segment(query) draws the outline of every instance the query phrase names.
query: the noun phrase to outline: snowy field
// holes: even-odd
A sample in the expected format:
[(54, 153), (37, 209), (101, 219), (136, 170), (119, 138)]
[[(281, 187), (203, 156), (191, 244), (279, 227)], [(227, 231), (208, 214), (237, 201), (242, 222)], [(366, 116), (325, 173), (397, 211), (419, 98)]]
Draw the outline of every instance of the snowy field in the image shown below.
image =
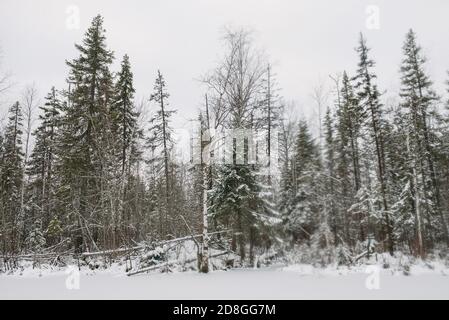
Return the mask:
[(206, 275), (195, 272), (184, 272), (167, 274), (163, 273), (144, 274), (131, 277), (112, 272), (80, 273), (79, 289), (67, 289), (66, 282), (68, 276), (62, 271), (39, 275), (39, 271), (21, 275), (0, 275), (0, 299), (449, 299), (449, 274), (446, 270), (411, 270), (411, 275), (406, 275), (388, 270), (380, 270), (378, 280), (378, 289), (368, 289), (366, 285), (367, 279), (374, 273), (367, 273), (363, 270), (337, 270), (315, 269), (309, 266), (298, 265), (287, 267), (274, 267), (258, 269), (236, 269), (228, 271), (216, 271)]

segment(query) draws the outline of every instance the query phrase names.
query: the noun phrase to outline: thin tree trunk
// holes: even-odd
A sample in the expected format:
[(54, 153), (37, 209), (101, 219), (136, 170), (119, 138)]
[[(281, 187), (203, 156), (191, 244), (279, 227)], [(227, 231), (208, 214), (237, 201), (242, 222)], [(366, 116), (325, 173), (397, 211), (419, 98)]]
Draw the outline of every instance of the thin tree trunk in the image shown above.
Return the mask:
[[(211, 171), (210, 167), (212, 167), (210, 163), (212, 159), (206, 159), (209, 163), (203, 161), (203, 155), (205, 151), (210, 153), (209, 146), (210, 144), (206, 145), (203, 139), (203, 135), (202, 133), (200, 138), (201, 148), (201, 162), (203, 169), (203, 200), (202, 207), (203, 205), (202, 220), (202, 240), (201, 255), (200, 272), (204, 273), (208, 273), (209, 269), (209, 247), (208, 224), (208, 209), (207, 196), (210, 184), (209, 182)], [(210, 136), (210, 126), (208, 104), (208, 99), (206, 94), (205, 98), (206, 106), (206, 124), (208, 133)]]
[(370, 104), (370, 108), (372, 120), (372, 125), (374, 133), (375, 146), (376, 150), (378, 167), (378, 174), (381, 190), (382, 199), (383, 207), (383, 213), (385, 221), (386, 226), (386, 230), (382, 231), (387, 235), (387, 241), (388, 249), (391, 255), (393, 254), (394, 250), (393, 238), (389, 215), (388, 211), (388, 207), (386, 191), (385, 174), (385, 162), (384, 151), (383, 134), (379, 125), (380, 118), (379, 120), (374, 106)]
[(164, 100), (163, 89), (161, 85), (160, 92), (160, 103), (162, 119), (162, 126), (163, 142), (164, 164), (165, 186), (165, 215), (164, 219), (167, 230), (168, 230), (168, 216), (170, 215), (169, 200), (170, 187), (169, 182), (168, 156), (167, 143), (166, 128), (164, 104)]
[[(415, 216), (417, 236), (418, 246), (418, 253), (421, 258), (424, 258), (425, 254), (423, 242), (421, 222), (420, 201), (419, 190), (417, 178), (416, 167), (416, 156), (412, 155), (413, 159), (412, 174), (412, 181), (414, 192), (415, 204), (414, 202), (415, 212)], [(407, 134), (407, 150), (409, 155), (411, 155), (410, 148), (409, 134)]]

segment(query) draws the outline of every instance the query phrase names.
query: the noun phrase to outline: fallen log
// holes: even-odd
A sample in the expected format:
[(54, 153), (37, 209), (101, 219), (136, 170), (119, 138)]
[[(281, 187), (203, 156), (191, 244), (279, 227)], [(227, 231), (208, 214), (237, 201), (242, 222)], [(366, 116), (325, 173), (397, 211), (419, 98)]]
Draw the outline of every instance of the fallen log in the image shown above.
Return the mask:
[[(193, 262), (197, 260), (197, 258), (194, 258), (183, 261), (178, 260), (170, 261), (169, 261), (155, 265), (145, 268), (127, 273), (128, 276), (130, 276), (150, 271), (165, 267), (171, 265), (179, 263), (181, 263), (185, 264)], [(213, 258), (227, 254), (232, 253), (229, 251), (226, 251), (218, 253), (209, 256), (209, 258)]]
[(352, 259), (354, 263), (356, 262), (365, 256), (368, 255), (368, 251), (367, 250), (363, 252), (358, 255)]
[(61, 252), (56, 252), (40, 253), (32, 254), (34, 253), (27, 254), (23, 254), (12, 256), (3, 256), (4, 258), (11, 259), (15, 259), (34, 258), (51, 258), (56, 256), (60, 256), (69, 255), (72, 253), (72, 250), (67, 250), (69, 251)]
[[(128, 248), (123, 248), (108, 250), (92, 252), (85, 252), (80, 255), (83, 257), (87, 257), (103, 255), (108, 255), (118, 253), (124, 253), (132, 251), (142, 250), (149, 247), (146, 245), (138, 245), (140, 246), (136, 246)], [(189, 240), (198, 238), (204, 236), (201, 234), (197, 234), (199, 235), (192, 235), (174, 239), (157, 242), (152, 245), (156, 246), (160, 246), (178, 242), (181, 242)], [(230, 230), (224, 230), (222, 231), (218, 231), (210, 233), (207, 234), (210, 236), (215, 234), (226, 233), (232, 231)]]
[(82, 258), (83, 257), (87, 257), (103, 255), (107, 255), (119, 253), (124, 253), (137, 250), (141, 250), (146, 248), (146, 246), (140, 245), (142, 246), (138, 246), (127, 248), (123, 248), (108, 250), (92, 252), (87, 252), (81, 253)]

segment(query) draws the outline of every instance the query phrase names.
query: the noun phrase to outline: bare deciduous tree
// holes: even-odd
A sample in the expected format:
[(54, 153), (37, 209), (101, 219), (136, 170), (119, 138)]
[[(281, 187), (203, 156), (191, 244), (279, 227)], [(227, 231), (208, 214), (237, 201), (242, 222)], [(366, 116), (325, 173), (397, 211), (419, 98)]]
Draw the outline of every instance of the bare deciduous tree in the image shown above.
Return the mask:
[[(207, 117), (213, 117), (214, 131), (226, 128), (232, 128), (247, 129), (253, 126), (254, 115), (259, 105), (260, 96), (263, 89), (263, 77), (266, 71), (263, 55), (255, 49), (252, 43), (251, 33), (243, 29), (232, 30), (226, 29), (224, 36), (225, 53), (221, 62), (212, 72), (203, 79), (208, 88), (211, 98), (207, 105)], [(202, 265), (201, 269), (207, 272), (208, 238), (204, 235), (203, 240)], [(203, 179), (208, 179), (202, 184), (212, 189), (211, 177), (212, 167), (209, 163), (202, 165), (206, 167)], [(203, 234), (207, 236), (207, 217), (209, 213), (207, 207), (207, 199), (203, 199)], [(243, 260), (245, 254), (243, 236), (239, 236), (240, 254)], [(242, 228), (241, 214), (236, 213), (237, 223), (238, 228)], [(206, 190), (203, 197), (207, 197)], [(213, 141), (214, 137), (208, 137)], [(237, 239), (233, 239), (234, 244)]]
[(329, 93), (326, 87), (326, 83), (324, 80), (320, 79), (317, 84), (313, 89), (313, 91), (311, 95), (312, 98), (316, 104), (318, 116), (319, 141), (320, 148), (321, 146), (322, 148), (323, 131), (322, 133), (322, 112), (323, 108), (325, 108), (328, 101)]

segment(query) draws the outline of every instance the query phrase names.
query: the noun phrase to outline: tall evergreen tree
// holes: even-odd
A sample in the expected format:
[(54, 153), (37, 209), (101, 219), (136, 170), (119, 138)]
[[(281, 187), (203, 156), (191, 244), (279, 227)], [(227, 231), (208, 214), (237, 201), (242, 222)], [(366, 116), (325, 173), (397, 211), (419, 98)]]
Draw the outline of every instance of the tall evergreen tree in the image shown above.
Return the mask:
[(60, 118), (60, 113), (63, 108), (63, 104), (58, 95), (54, 86), (47, 96), (44, 106), (40, 107), (41, 111), (39, 118), (40, 124), (33, 134), (35, 137), (35, 144), (30, 159), (28, 163), (27, 172), (30, 178), (30, 182), (28, 186), (29, 190), (28, 208), (29, 212), (30, 224), (42, 228), (46, 228), (52, 220), (58, 220), (61, 218), (57, 212), (57, 201), (56, 196), (58, 185), (58, 178), (55, 172), (57, 159), (56, 157), (58, 133)]
[(318, 154), (319, 149), (313, 140), (306, 122), (300, 121), (295, 143), (292, 167), (292, 186), (293, 191), (291, 201), (282, 213), (283, 224), (285, 228), (292, 237), (293, 242), (303, 239), (309, 239), (316, 229), (319, 220), (318, 218), (320, 207), (317, 196), (315, 192), (317, 187), (315, 183), (321, 169), (321, 165)]
[(356, 50), (359, 55), (359, 62), (356, 76), (354, 78), (355, 86), (357, 93), (358, 102), (363, 109), (366, 115), (370, 120), (370, 135), (375, 147), (375, 154), (377, 161), (377, 176), (380, 190), (382, 211), (383, 220), (382, 225), (382, 231), (385, 242), (390, 254), (393, 254), (394, 249), (393, 228), (389, 214), (388, 194), (386, 179), (385, 144), (384, 119), (383, 117), (382, 106), (379, 100), (380, 94), (375, 83), (376, 76), (372, 70), (376, 63), (368, 56), (370, 50), (367, 46), (362, 33), (360, 36), (359, 45)]
[[(397, 241), (409, 246), (410, 250), (417, 255), (424, 255), (423, 231), (422, 224), (422, 207), (424, 206), (422, 194), (422, 186), (415, 166), (416, 164), (415, 145), (411, 136), (411, 129), (409, 116), (405, 109), (399, 106), (394, 111), (392, 123), (392, 130), (390, 135), (389, 152), (389, 156), (387, 160), (390, 164), (391, 172), (391, 182), (390, 189), (391, 196), (394, 201), (391, 206), (392, 214), (395, 220), (395, 237)], [(404, 152), (404, 142), (406, 147)]]
[(139, 160), (141, 153), (138, 149), (138, 141), (142, 136), (142, 131), (138, 128), (137, 119), (139, 115), (135, 110), (134, 101), (134, 96), (135, 90), (133, 86), (133, 75), (128, 55), (124, 55), (121, 65), (121, 69), (117, 75), (117, 81), (115, 85), (114, 100), (111, 108), (113, 127), (113, 136), (117, 143), (116, 160), (120, 165), (120, 195), (120, 208), (122, 216), (120, 220), (126, 224), (126, 234), (129, 239), (131, 230), (131, 219), (132, 211), (128, 201), (127, 203), (128, 192), (133, 192), (130, 190), (131, 176), (131, 167)]
[[(344, 221), (344, 238), (348, 244), (354, 246), (357, 240), (364, 240), (364, 233), (361, 214), (357, 213), (354, 218), (350, 216), (350, 210), (355, 201), (355, 196), (362, 187), (361, 174), (361, 154), (360, 149), (362, 133), (362, 127), (364, 119), (364, 113), (362, 108), (359, 104), (352, 85), (346, 72), (344, 72), (342, 78), (341, 98), (337, 110), (337, 117), (338, 121), (336, 138), (338, 142), (337, 153), (337, 175), (340, 182), (339, 192), (340, 208)], [(354, 220), (358, 222), (353, 224)]]
[[(427, 215), (438, 215), (440, 218), (440, 226), (441, 234), (445, 242), (449, 245), (449, 238), (446, 220), (441, 205), (440, 188), (435, 165), (435, 151), (433, 147), (435, 141), (435, 137), (429, 124), (432, 103), (436, 101), (437, 97), (432, 88), (432, 82), (425, 73), (424, 68), (425, 58), (421, 52), (421, 48), (416, 42), (416, 36), (412, 29), (407, 34), (403, 48), (404, 56), (401, 67), (401, 90), (400, 95), (402, 99), (402, 107), (406, 109), (407, 126), (409, 131), (410, 150), (417, 158), (415, 162), (418, 167), (412, 169), (419, 173), (420, 179), (416, 182), (420, 185), (415, 185), (415, 190), (422, 189), (424, 204), (422, 210)], [(427, 226), (429, 233), (433, 226)], [(421, 202), (417, 202), (420, 207)], [(432, 220), (428, 217), (428, 221)]]
[(6, 127), (4, 137), (3, 152), (1, 162), (2, 163), (0, 184), (2, 213), (2, 231), (3, 249), (5, 253), (8, 252), (18, 253), (21, 248), (23, 239), (21, 234), (23, 221), (24, 217), (20, 216), (22, 211), (20, 205), (21, 190), (23, 182), (23, 158), (24, 156), (22, 143), (23, 125), (23, 116), (19, 102), (15, 102), (9, 110), (8, 123)]
[(117, 81), (115, 90), (116, 94), (115, 100), (112, 106), (112, 111), (114, 119), (115, 131), (116, 136), (120, 136), (120, 153), (119, 157), (123, 174), (124, 174), (127, 162), (131, 159), (130, 154), (131, 150), (136, 148), (136, 139), (139, 135), (139, 131), (137, 125), (137, 120), (138, 114), (135, 110), (133, 102), (135, 90), (133, 86), (133, 75), (128, 55), (124, 55), (121, 67), (121, 69), (117, 75)]
[(218, 173), (217, 182), (210, 192), (209, 203), (210, 217), (225, 228), (232, 228), (237, 233), (233, 235), (232, 246), (232, 250), (237, 252), (237, 247), (243, 264), (246, 258), (246, 244), (250, 243), (250, 258), (253, 259), (251, 249), (258, 237), (263, 238), (266, 233), (265, 225), (270, 224), (266, 217), (259, 212), (264, 212), (264, 202), (259, 198), (260, 187), (250, 166), (243, 164), (238, 165), (224, 164), (218, 167)]
[(154, 101), (158, 106), (158, 110), (153, 115), (150, 121), (149, 136), (147, 140), (147, 145), (152, 151), (152, 157), (149, 162), (153, 165), (159, 181), (160, 190), (159, 188), (160, 195), (163, 200), (160, 204), (160, 213), (159, 211), (161, 237), (165, 237), (171, 230), (172, 226), (171, 219), (173, 220), (170, 199), (172, 192), (172, 182), (170, 176), (170, 166), (171, 164), (170, 153), (173, 147), (173, 132), (170, 124), (171, 116), (177, 111), (173, 110), (168, 110), (168, 100), (169, 94), (166, 88), (166, 84), (162, 73), (158, 71), (154, 87), (154, 92), (151, 94), (150, 101)]
[[(76, 250), (96, 248), (100, 230), (96, 227), (92, 226), (92, 222), (101, 219), (102, 204), (105, 200), (102, 191), (103, 178), (108, 171), (106, 164), (112, 141), (108, 138), (111, 129), (110, 116), (110, 107), (112, 86), (111, 75), (109, 67), (113, 59), (113, 53), (107, 49), (102, 17), (98, 15), (93, 20), (85, 35), (82, 45), (74, 45), (81, 55), (79, 57), (66, 63), (70, 68), (69, 82), (74, 84), (73, 90), (68, 93), (69, 104), (66, 109), (63, 124), (61, 158), (66, 183), (71, 191), (69, 205), (75, 207), (71, 209), (74, 224), (73, 231)], [(107, 215), (102, 217), (107, 219)]]

